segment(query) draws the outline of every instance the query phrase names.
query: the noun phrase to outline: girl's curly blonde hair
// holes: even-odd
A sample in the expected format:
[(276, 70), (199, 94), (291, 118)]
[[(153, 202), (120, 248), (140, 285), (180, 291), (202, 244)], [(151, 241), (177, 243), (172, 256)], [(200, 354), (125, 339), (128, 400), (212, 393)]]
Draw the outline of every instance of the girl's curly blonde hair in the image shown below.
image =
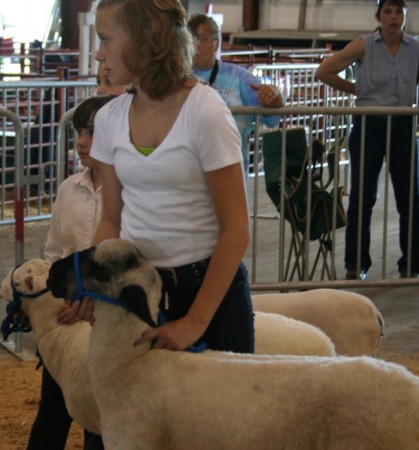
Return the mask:
[(135, 77), (133, 83), (139, 85), (143, 91), (152, 99), (162, 99), (169, 93), (182, 86), (186, 79), (191, 77), (194, 48), (192, 37), (187, 28), (186, 19), (186, 12), (179, 0), (100, 0), (96, 11), (112, 6), (117, 6), (115, 20), (126, 32), (131, 37), (131, 45), (124, 51), (123, 58), (126, 67)]

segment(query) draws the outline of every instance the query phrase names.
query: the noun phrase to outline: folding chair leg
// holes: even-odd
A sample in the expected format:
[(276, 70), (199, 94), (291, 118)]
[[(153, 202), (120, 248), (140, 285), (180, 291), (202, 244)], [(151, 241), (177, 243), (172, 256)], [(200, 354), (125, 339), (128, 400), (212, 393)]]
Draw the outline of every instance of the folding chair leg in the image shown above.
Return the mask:
[(328, 235), (326, 235), (318, 240), (319, 244), (319, 248), (316, 255), (315, 261), (312, 268), (310, 275), (310, 279), (313, 279), (318, 263), (322, 257), (321, 272), (320, 279), (323, 280), (325, 279), (325, 275), (327, 275), (327, 279), (336, 279), (336, 271), (335, 267), (328, 262), (328, 258), (331, 257), (331, 240)]
[[(287, 263), (286, 267), (285, 276), (285, 280), (290, 281), (294, 278), (295, 272), (297, 271), (300, 280), (301, 278), (301, 274), (300, 261), (301, 253), (300, 242), (293, 232), (290, 247), (288, 253)], [(296, 258), (295, 259), (291, 267), (292, 258)]]
[(295, 259), (294, 264), (289, 278), (289, 282), (293, 280), (293, 279), (296, 272), (300, 281), (304, 280), (305, 274), (305, 263), (304, 259), (305, 249), (304, 239), (300, 232), (293, 230), (293, 236), (292, 240), (294, 249)]

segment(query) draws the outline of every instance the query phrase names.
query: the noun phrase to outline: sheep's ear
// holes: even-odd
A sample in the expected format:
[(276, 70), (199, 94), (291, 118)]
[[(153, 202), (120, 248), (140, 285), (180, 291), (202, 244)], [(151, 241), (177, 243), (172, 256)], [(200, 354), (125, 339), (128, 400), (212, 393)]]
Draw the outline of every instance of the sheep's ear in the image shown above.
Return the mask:
[(38, 292), (46, 288), (47, 273), (42, 273), (31, 277), (31, 282), (30, 280), (32, 291), (33, 292)]
[(24, 283), (26, 287), (30, 294), (34, 292), (34, 277), (32, 276), (26, 276), (24, 280)]
[(152, 327), (157, 327), (156, 323), (152, 319), (147, 300), (147, 295), (144, 289), (139, 285), (130, 285), (123, 288), (120, 294), (120, 300), (128, 310), (138, 316), (142, 320)]

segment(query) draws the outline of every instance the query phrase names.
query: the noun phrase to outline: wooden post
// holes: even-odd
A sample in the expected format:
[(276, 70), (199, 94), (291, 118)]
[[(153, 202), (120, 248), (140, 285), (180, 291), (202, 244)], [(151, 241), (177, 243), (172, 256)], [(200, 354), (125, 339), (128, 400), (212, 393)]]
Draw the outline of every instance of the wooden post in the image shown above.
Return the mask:
[(243, 0), (243, 6), (242, 21), (243, 29), (246, 31), (257, 30), (259, 23), (259, 0)]
[(79, 32), (77, 24), (78, 13), (90, 11), (92, 4), (92, 0), (60, 0), (61, 10), (62, 48), (76, 49), (79, 41)]
[(300, 0), (300, 4), (298, 22), (298, 30), (304, 30), (305, 28), (306, 15), (307, 7), (307, 0)]

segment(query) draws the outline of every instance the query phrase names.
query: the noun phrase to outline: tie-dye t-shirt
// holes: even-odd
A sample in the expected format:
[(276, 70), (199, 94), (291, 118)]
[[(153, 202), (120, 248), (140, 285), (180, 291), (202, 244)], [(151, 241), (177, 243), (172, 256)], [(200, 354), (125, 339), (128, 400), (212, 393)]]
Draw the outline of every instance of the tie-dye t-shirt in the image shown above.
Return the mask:
[[(250, 87), (250, 83), (260, 85), (261, 81), (245, 68), (236, 64), (218, 61), (219, 67), (216, 78), (212, 85), (229, 107), (238, 106), (260, 106), (257, 91)], [(248, 167), (247, 142), (249, 133), (255, 120), (255, 116), (245, 115), (234, 115), (242, 140), (242, 150), (245, 169), (245, 173), (248, 174)], [(263, 116), (262, 121), (267, 127), (274, 127), (278, 125), (280, 116), (274, 115), (272, 116)], [(208, 82), (211, 75), (212, 69), (207, 70), (194, 70), (194, 75), (204, 81)]]

